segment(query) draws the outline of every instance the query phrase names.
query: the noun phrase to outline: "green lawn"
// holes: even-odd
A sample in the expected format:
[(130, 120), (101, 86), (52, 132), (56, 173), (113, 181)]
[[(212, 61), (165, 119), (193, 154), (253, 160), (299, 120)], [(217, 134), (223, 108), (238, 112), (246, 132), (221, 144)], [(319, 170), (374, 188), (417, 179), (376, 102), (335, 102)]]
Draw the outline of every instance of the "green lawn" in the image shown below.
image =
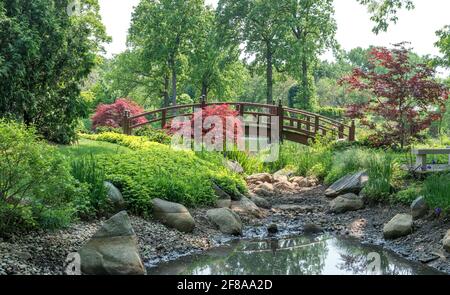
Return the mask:
[(131, 151), (129, 148), (110, 143), (106, 142), (95, 141), (84, 139), (80, 139), (77, 144), (74, 144), (69, 146), (63, 145), (65, 146), (59, 146), (59, 150), (65, 155), (73, 158), (80, 157), (88, 155), (111, 154), (120, 154), (127, 153)]

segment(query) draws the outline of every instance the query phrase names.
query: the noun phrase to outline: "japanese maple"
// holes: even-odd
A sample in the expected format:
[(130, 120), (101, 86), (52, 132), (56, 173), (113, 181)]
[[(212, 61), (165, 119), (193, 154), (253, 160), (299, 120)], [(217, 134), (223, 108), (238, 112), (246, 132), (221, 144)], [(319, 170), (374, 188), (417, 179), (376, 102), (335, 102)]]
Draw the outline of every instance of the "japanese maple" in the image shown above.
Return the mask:
[[(185, 127), (190, 125), (190, 132), (193, 139), (196, 132), (197, 125), (202, 128), (201, 133), (202, 138), (195, 138), (198, 140), (204, 138), (205, 136), (214, 132), (218, 136), (222, 136), (221, 142), (225, 143), (227, 139), (233, 140), (233, 143), (237, 143), (239, 139), (243, 136), (242, 122), (239, 117), (239, 112), (231, 109), (228, 105), (224, 104), (220, 105), (215, 105), (206, 107), (198, 110), (191, 116), (189, 121), (181, 122), (172, 121), (167, 127), (170, 131), (173, 134)], [(218, 128), (222, 128), (222, 130), (215, 130)], [(220, 138), (214, 138), (217, 140)]]
[[(144, 109), (136, 103), (125, 98), (121, 98), (112, 104), (100, 104), (97, 108), (95, 113), (92, 118), (92, 127), (95, 131), (96, 128), (101, 126), (117, 128), (121, 127), (122, 122), (125, 111), (129, 109), (131, 116), (140, 114), (144, 112)], [(147, 121), (146, 117), (142, 117), (137, 119), (132, 120), (131, 125), (146, 123)]]
[(369, 66), (367, 70), (355, 68), (352, 74), (343, 78), (340, 82), (349, 86), (349, 90), (361, 90), (370, 93), (370, 98), (365, 103), (349, 105), (347, 111), (348, 116), (360, 119), (360, 124), (374, 130), (374, 134), (369, 138), (374, 145), (398, 145), (402, 148), (410, 143), (412, 139), (417, 138), (420, 132), (428, 128), (433, 121), (440, 120), (445, 111), (445, 102), (448, 98), (449, 92), (445, 86), (435, 81), (435, 70), (427, 65), (414, 63), (410, 57), (410, 51), (404, 47), (404, 44), (398, 44), (392, 49), (381, 47), (372, 49), (370, 53)]

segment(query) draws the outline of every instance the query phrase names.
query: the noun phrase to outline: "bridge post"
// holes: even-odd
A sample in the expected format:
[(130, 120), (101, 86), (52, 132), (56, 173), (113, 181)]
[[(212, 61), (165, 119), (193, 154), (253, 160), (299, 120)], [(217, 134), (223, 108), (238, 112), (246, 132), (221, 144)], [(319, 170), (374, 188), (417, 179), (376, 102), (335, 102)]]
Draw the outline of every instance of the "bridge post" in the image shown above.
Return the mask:
[(277, 109), (277, 114), (279, 121), (279, 142), (282, 143), (283, 141), (283, 134), (284, 116), (284, 109), (282, 104), (282, 100), (280, 98), (279, 101)]
[(203, 95), (201, 97), (200, 105), (201, 103), (201, 107), (203, 110), (206, 106), (206, 97), (207, 96)]
[(343, 139), (344, 137), (344, 125), (341, 124), (339, 127), (339, 139)]
[(167, 110), (163, 109), (165, 110), (162, 110), (161, 117), (161, 129), (164, 129), (166, 125)]
[(320, 120), (319, 116), (316, 115), (315, 118), (314, 136), (317, 136), (319, 133), (320, 124)]
[(353, 142), (354, 140), (355, 142), (356, 135), (356, 131), (355, 120), (352, 120), (351, 125), (349, 132), (349, 141)]
[(130, 120), (131, 114), (130, 110), (125, 110), (124, 113), (122, 120), (122, 127), (123, 133), (127, 135), (131, 135), (131, 124)]

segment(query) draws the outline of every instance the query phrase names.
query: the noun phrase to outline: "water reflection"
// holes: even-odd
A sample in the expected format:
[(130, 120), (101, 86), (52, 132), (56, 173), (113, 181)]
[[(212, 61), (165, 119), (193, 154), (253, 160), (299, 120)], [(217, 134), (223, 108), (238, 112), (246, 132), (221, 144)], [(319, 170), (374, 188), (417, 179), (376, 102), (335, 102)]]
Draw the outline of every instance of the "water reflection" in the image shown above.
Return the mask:
[[(178, 260), (161, 264), (157, 267), (147, 269), (149, 274), (173, 274), (196, 275), (309, 275), (332, 274), (373, 274), (371, 264), (376, 263), (376, 273), (393, 275), (422, 274), (438, 274), (438, 272), (418, 264), (410, 262), (395, 255), (377, 248), (362, 245), (352, 240), (321, 237), (311, 237), (305, 236), (288, 239), (272, 239), (252, 241), (239, 241), (228, 246), (215, 249), (202, 254), (182, 258)], [(375, 256), (378, 260), (371, 259)]]

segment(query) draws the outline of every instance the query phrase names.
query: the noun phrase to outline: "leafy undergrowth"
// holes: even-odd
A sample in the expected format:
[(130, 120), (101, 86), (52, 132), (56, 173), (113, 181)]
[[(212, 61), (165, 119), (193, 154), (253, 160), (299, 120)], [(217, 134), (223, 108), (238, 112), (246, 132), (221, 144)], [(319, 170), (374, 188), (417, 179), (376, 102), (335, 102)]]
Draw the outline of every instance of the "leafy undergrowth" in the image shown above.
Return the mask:
[(129, 136), (113, 133), (104, 133), (97, 135), (83, 135), (83, 137), (99, 141), (105, 141), (128, 147), (134, 152), (119, 154), (101, 155), (97, 157), (100, 165), (105, 169), (107, 177), (121, 190), (128, 204), (128, 208), (134, 213), (144, 216), (148, 215), (151, 208), (151, 199), (160, 198), (170, 201), (181, 203), (187, 206), (209, 205), (214, 203), (216, 199), (212, 186), (213, 182), (216, 183), (232, 196), (237, 196), (241, 193), (246, 193), (246, 186), (243, 179), (215, 162), (208, 162), (196, 156), (192, 151), (177, 151), (166, 145), (148, 141), (144, 138), (136, 136)]

